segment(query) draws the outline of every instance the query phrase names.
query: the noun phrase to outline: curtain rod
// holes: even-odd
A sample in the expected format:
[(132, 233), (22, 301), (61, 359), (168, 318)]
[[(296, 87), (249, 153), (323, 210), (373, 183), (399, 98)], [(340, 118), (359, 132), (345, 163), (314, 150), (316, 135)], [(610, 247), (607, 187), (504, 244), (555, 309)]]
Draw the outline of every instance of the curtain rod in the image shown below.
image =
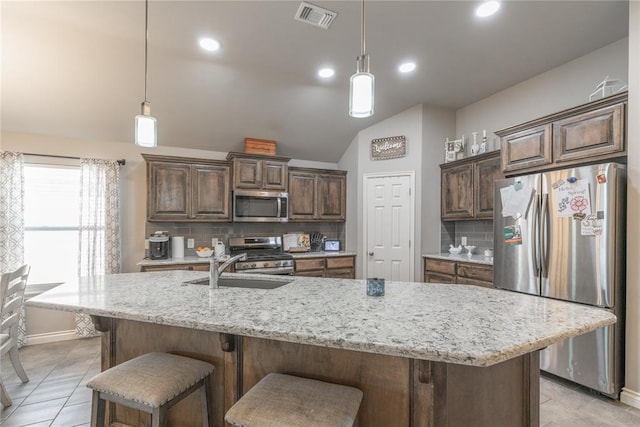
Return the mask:
[[(46, 157), (55, 158), (70, 159), (77, 160), (81, 160), (81, 158), (79, 157), (70, 156), (54, 155), (50, 155), (31, 153), (23, 153), (23, 155), (31, 156)], [(117, 163), (122, 166), (126, 165), (126, 160), (124, 159), (119, 159), (121, 160), (117, 160)]]

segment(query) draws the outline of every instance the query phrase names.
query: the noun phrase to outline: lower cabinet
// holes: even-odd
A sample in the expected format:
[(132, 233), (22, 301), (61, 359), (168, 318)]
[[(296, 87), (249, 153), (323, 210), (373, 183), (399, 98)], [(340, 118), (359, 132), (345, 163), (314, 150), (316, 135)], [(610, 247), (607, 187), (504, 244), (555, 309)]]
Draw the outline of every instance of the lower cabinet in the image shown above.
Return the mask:
[(466, 284), (487, 287), (493, 287), (493, 269), (491, 265), (459, 261), (451, 261), (432, 258), (425, 258), (424, 265), (424, 281), (428, 283), (445, 283)]
[(211, 266), (207, 263), (198, 264), (188, 263), (184, 264), (159, 265), (155, 266), (141, 266), (141, 272), (153, 272), (162, 271), (177, 270), (200, 271), (209, 271)]
[(332, 256), (330, 257), (304, 258), (294, 259), (295, 266), (294, 275), (299, 276), (336, 278), (355, 279), (355, 256)]

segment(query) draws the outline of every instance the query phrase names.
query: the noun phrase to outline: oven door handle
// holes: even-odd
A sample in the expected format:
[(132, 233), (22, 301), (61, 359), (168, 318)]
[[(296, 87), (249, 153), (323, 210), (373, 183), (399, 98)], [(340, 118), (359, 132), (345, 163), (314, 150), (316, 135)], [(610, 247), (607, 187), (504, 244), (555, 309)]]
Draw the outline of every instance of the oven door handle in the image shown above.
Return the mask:
[(279, 275), (290, 275), (294, 273), (294, 267), (278, 267), (276, 268), (259, 268), (247, 270), (236, 270), (235, 273), (248, 274), (256, 274)]

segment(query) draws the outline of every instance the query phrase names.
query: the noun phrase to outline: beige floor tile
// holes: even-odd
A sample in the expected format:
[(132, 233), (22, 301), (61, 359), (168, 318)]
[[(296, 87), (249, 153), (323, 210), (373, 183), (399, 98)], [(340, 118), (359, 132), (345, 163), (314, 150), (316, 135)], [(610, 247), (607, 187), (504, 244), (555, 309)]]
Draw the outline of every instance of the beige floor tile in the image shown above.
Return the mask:
[(21, 427), (36, 423), (47, 421), (53, 421), (60, 411), (66, 402), (66, 398), (62, 398), (28, 405), (22, 405), (11, 414), (7, 419), (3, 421), (3, 427)]
[(91, 402), (69, 406), (65, 406), (60, 412), (51, 425), (51, 427), (69, 427), (84, 424), (90, 422), (91, 410)]

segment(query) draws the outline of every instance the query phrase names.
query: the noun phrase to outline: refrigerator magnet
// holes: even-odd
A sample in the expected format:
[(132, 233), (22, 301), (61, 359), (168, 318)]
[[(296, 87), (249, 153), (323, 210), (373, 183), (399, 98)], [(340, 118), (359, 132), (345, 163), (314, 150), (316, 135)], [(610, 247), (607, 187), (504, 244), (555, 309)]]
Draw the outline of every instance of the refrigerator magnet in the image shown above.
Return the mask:
[(576, 177), (571, 177), (567, 178), (567, 181), (570, 183), (574, 183), (578, 180), (577, 179)]
[(604, 211), (598, 211), (596, 212), (597, 218), (598, 219), (604, 219), (605, 214)]
[(513, 185), (513, 186), (516, 191), (520, 191), (523, 187), (522, 186), (522, 182), (520, 181), (516, 181)]
[(562, 179), (558, 179), (556, 182), (552, 183), (552, 188), (554, 189), (558, 189), (563, 183), (564, 185), (564, 180)]
[(517, 225), (505, 226), (503, 229), (504, 243), (508, 245), (522, 245), (522, 236), (520, 226), (516, 224)]
[(577, 212), (573, 214), (573, 218), (574, 220), (578, 220), (580, 221), (584, 220), (587, 215), (585, 213), (579, 212)]
[(603, 184), (607, 182), (606, 175), (601, 173), (602, 174), (598, 174), (596, 177), (598, 184)]

